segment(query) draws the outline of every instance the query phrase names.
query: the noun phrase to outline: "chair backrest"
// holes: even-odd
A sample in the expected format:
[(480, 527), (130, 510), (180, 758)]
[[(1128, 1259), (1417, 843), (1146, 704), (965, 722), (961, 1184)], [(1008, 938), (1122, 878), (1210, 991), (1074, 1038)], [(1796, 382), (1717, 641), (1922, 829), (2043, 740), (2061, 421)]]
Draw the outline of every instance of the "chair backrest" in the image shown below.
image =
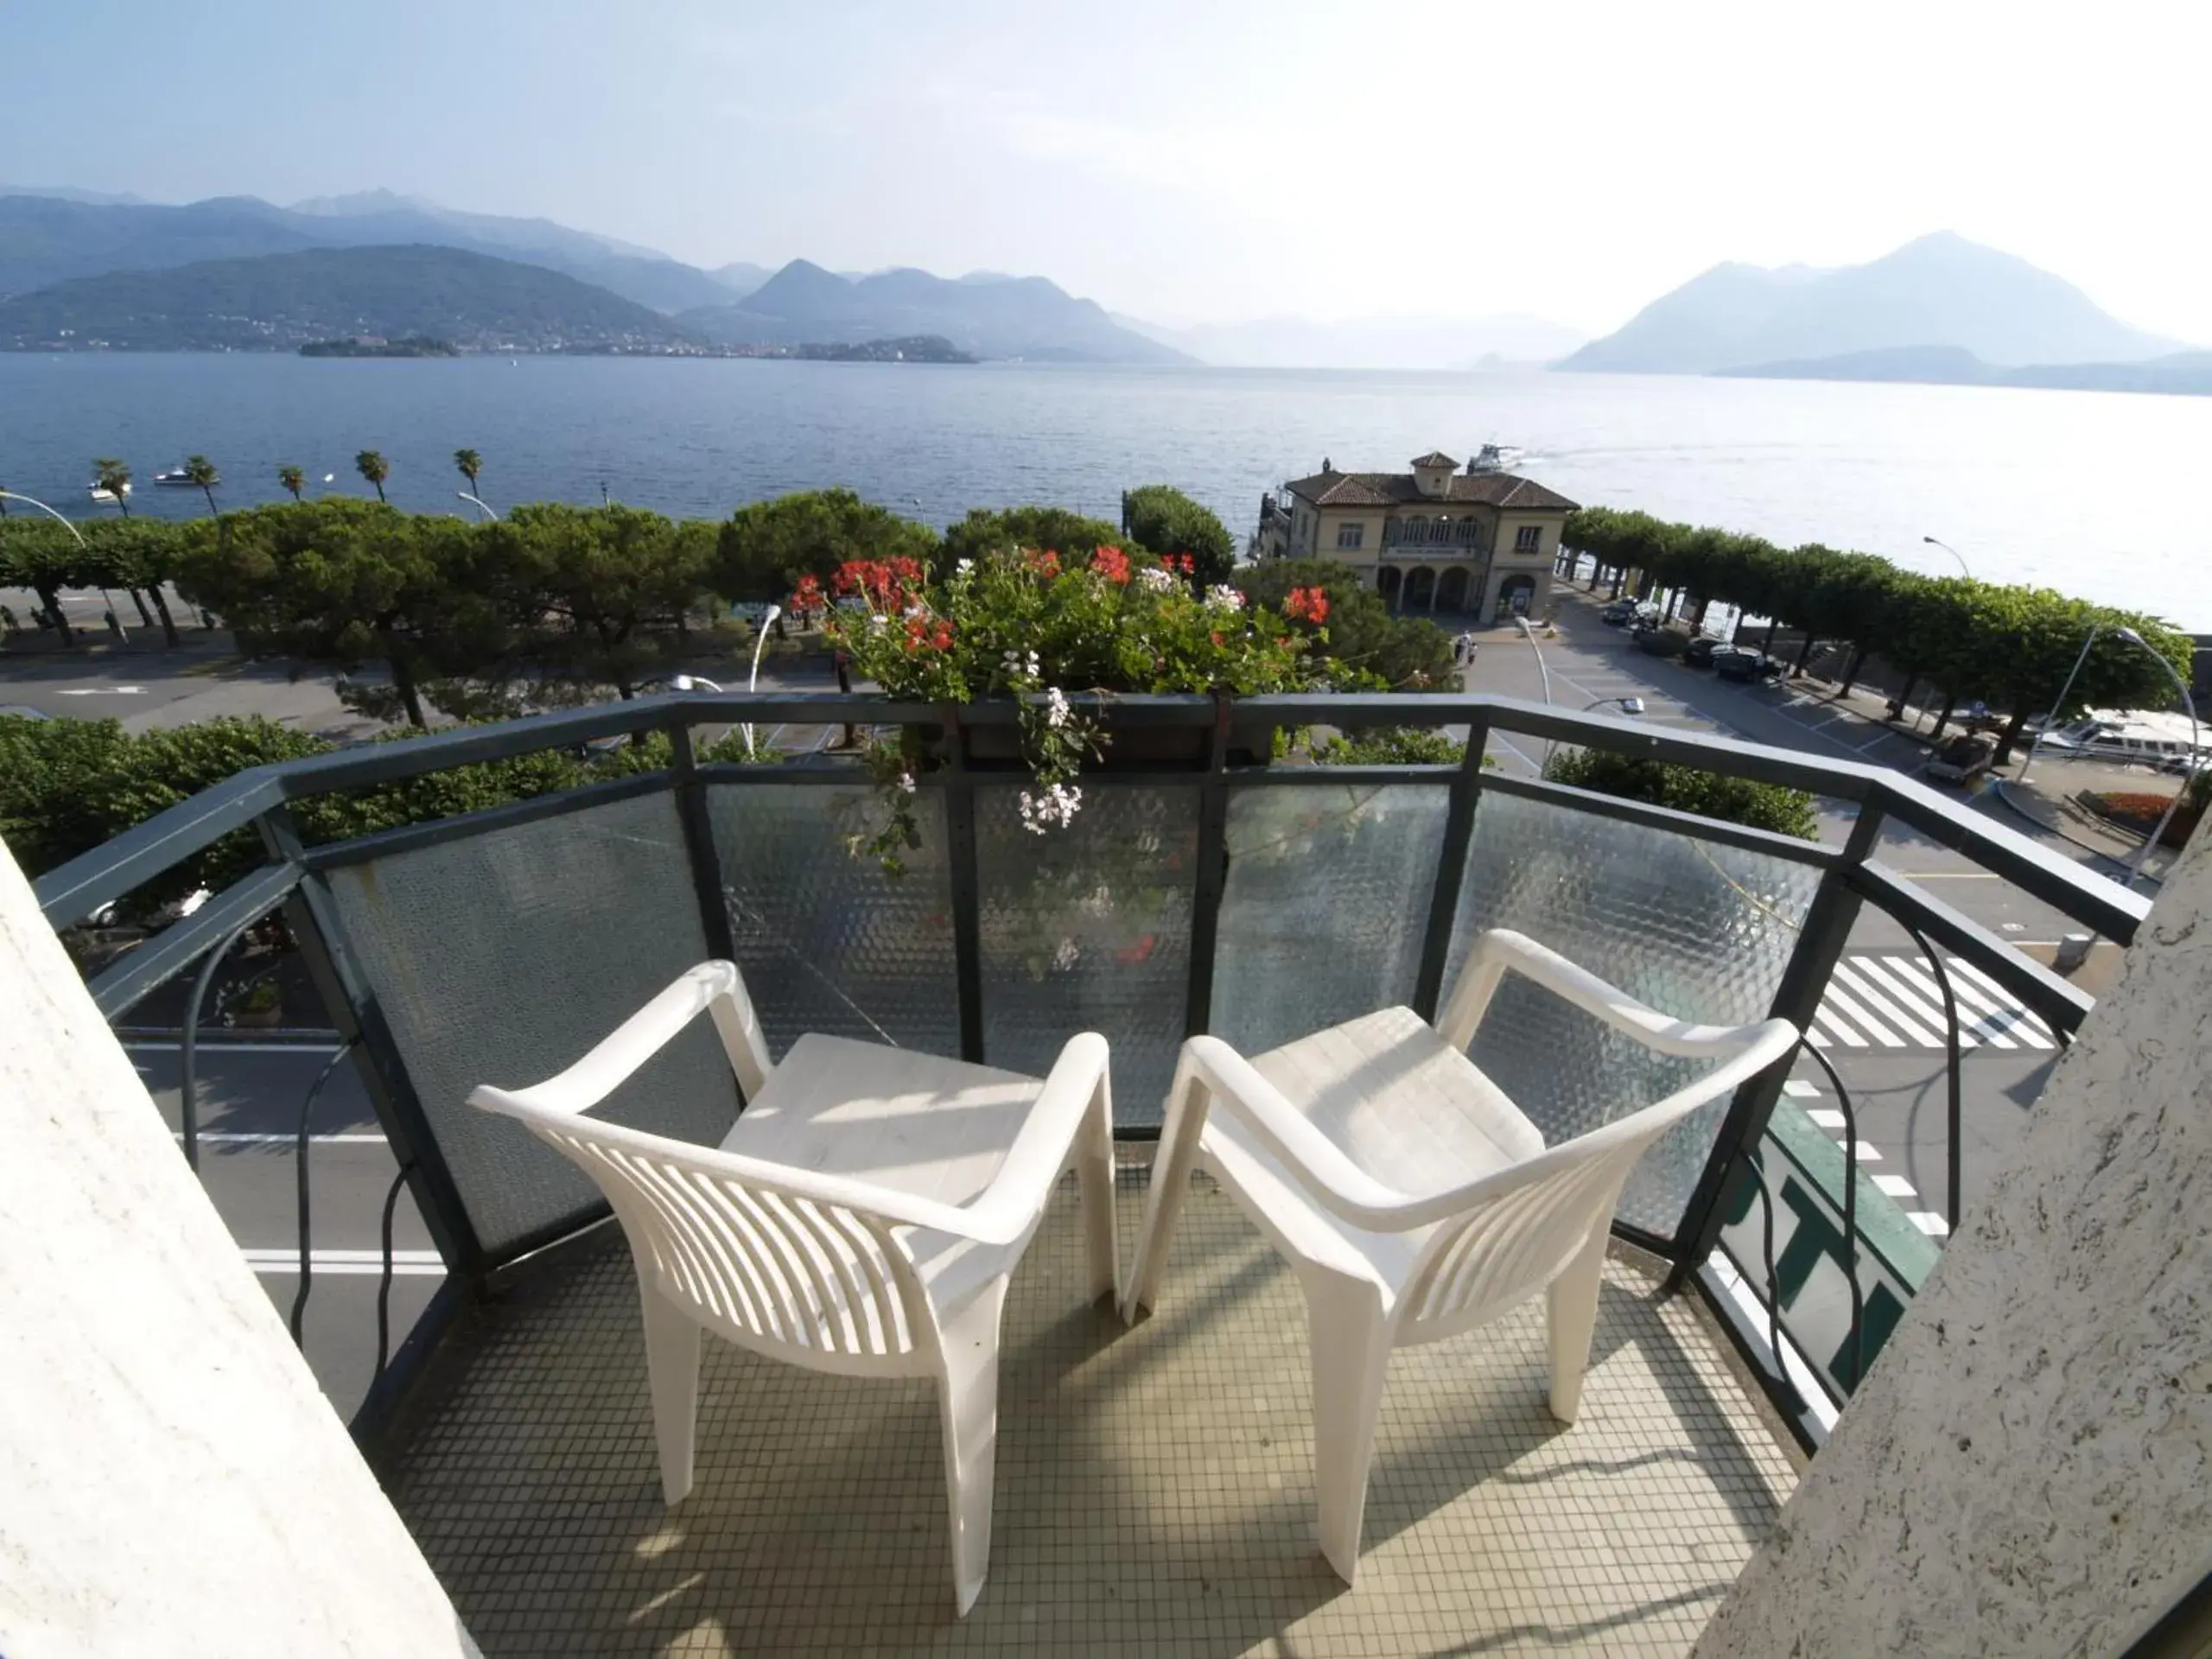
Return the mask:
[(1471, 1195), (1467, 1211), (1442, 1223), (1426, 1242), (1402, 1302), (1408, 1340), (1432, 1340), (1482, 1323), (1531, 1296), (1559, 1274), (1588, 1241), (1593, 1228), (1609, 1230), (1615, 1205), (1634, 1164), (1659, 1136), (1703, 1102), (1676, 1096), (1547, 1151), (1503, 1173)]
[(882, 1220), (857, 1211), (777, 1190), (772, 1183), (734, 1176), (714, 1151), (582, 1116), (517, 1113), (534, 1134), (583, 1168), (604, 1192), (626, 1231), (642, 1277), (741, 1346), (786, 1350), (803, 1363), (840, 1370), (912, 1355), (924, 1315), (919, 1281)]

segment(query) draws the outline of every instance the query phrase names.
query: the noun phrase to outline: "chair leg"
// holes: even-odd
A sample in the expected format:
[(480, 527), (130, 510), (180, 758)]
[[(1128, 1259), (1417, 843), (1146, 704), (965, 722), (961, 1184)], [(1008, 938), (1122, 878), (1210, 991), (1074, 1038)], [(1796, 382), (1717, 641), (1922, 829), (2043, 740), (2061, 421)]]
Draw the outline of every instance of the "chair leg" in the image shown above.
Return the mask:
[(1134, 1323), (1138, 1309), (1149, 1308), (1155, 1303), (1173, 1233), (1195, 1167), (1208, 1103), (1204, 1085), (1178, 1071), (1155, 1154), (1135, 1262), (1122, 1299), (1121, 1310), (1125, 1323)]
[(651, 1285), (640, 1286), (649, 1377), (664, 1500), (672, 1506), (686, 1496), (693, 1484), (701, 1327), (690, 1314)]
[(1115, 1159), (1111, 1126), (1110, 1084), (1103, 1077), (1078, 1133), (1077, 1155), (1081, 1200), (1084, 1213), (1092, 1300), (1111, 1293), (1119, 1304), (1122, 1288), (1115, 1204)]
[(1375, 1426), (1388, 1369), (1389, 1338), (1376, 1287), (1340, 1274), (1316, 1270), (1304, 1274), (1308, 1304), (1320, 1547), (1332, 1567), (1348, 1585), (1355, 1583)]
[(1548, 1319), (1551, 1373), (1549, 1403), (1552, 1414), (1561, 1423), (1572, 1424), (1578, 1415), (1583, 1382), (1593, 1335), (1610, 1225), (1602, 1221), (1592, 1228), (1589, 1241), (1566, 1269), (1548, 1287)]
[(1000, 1324), (1008, 1280), (1002, 1274), (988, 1281), (967, 1301), (940, 1319), (938, 1334), (940, 1350), (939, 1397), (946, 1470), (956, 1601), (958, 1615), (964, 1617), (979, 1596), (988, 1571), (994, 1491)]

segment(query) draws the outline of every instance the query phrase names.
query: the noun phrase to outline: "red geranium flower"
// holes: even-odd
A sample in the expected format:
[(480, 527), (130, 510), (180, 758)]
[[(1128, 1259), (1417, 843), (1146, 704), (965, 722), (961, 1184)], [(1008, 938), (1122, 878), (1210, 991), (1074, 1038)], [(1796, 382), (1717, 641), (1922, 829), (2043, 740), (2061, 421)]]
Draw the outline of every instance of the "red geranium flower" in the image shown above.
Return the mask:
[(1060, 571), (1059, 555), (1056, 550), (1025, 550), (1021, 556), (1033, 572), (1048, 578), (1058, 576)]
[(1117, 585), (1126, 584), (1130, 579), (1130, 569), (1128, 558), (1118, 547), (1101, 546), (1094, 551), (1091, 561), (1092, 568)]
[(1282, 608), (1285, 615), (1294, 620), (1303, 620), (1317, 626), (1325, 622), (1331, 607), (1325, 590), (1318, 587), (1294, 587), (1284, 600)]

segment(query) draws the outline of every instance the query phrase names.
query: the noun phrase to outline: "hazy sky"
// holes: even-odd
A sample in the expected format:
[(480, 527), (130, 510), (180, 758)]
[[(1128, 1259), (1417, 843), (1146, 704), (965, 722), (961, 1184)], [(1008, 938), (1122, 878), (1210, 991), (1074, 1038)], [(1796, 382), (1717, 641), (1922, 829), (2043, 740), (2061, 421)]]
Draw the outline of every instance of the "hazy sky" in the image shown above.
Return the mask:
[(1778, 1), (1519, 0), (1514, 4), (1232, 0), (708, 3), (695, 0), (403, 0), (338, 8), (312, 0), (22, 0), (5, 8), (0, 180), (133, 192), (162, 200), (245, 193), (280, 200), (382, 185), (480, 211), (545, 215), (707, 264), (808, 257), (832, 267), (1039, 271), (1112, 308), (1164, 321), (1525, 311), (1598, 333), (1713, 262), (1858, 262), (1928, 230), (1952, 228), (2058, 271), (2129, 322), (2212, 344), (2212, 111), (2202, 92), (2212, 6), (2105, 0), (2091, 8), (1877, 0), (1822, 8)]

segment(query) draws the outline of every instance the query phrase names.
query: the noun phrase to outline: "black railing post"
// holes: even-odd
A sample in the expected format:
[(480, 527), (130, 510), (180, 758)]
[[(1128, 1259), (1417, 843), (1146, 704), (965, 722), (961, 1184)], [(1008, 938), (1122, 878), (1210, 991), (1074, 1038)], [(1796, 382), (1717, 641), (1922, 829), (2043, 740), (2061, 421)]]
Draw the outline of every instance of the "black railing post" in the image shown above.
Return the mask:
[(1433, 1022), (1443, 988), (1442, 982), (1454, 936), (1478, 799), (1489, 728), (1487, 720), (1479, 718), (1471, 722), (1460, 768), (1450, 785), (1450, 798), (1412, 1006), (1423, 1020)]
[(1209, 1028), (1219, 917), (1227, 874), (1226, 820), (1228, 791), (1224, 778), (1233, 702), (1226, 693), (1217, 693), (1205, 781), (1200, 785), (1200, 810), (1185, 1013), (1185, 1037), (1206, 1033)]
[[(1808, 1030), (1859, 915), (1860, 900), (1849, 884), (1849, 872), (1869, 859), (1880, 836), (1885, 816), (1877, 802), (1862, 802), (1840, 864), (1825, 871), (1767, 1016), (1789, 1020), (1802, 1034)], [(1737, 1158), (1763, 1135), (1790, 1067), (1779, 1063), (1740, 1085), (1731, 1102), (1709, 1159), (1687, 1205), (1669, 1255), (1673, 1264), (1665, 1287), (1670, 1293), (1680, 1289), (1714, 1247), (1723, 1224), (1726, 1198)]]
[(974, 1064), (985, 1060), (980, 944), (980, 883), (976, 830), (973, 777), (967, 766), (966, 744), (957, 705), (946, 705), (943, 716), (949, 760), (944, 792), (949, 882), (952, 909), (956, 977), (962, 1058)]
[[(488, 1258), (418, 1097), (395, 1038), (346, 939), (336, 905), (321, 873), (305, 874), (283, 906), (286, 920), (342, 1043), (353, 1045), (371, 1101), (397, 1160), (410, 1170), (410, 1181), (427, 1227), (452, 1274), (472, 1280), (481, 1275)], [(265, 843), (276, 855), (297, 863), (305, 853), (288, 810), (277, 806), (256, 819)]]
[(671, 748), (671, 776), (704, 939), (710, 957), (734, 961), (736, 949), (712, 824), (706, 785), (698, 775), (696, 753), (688, 721), (679, 717), (668, 728)]

